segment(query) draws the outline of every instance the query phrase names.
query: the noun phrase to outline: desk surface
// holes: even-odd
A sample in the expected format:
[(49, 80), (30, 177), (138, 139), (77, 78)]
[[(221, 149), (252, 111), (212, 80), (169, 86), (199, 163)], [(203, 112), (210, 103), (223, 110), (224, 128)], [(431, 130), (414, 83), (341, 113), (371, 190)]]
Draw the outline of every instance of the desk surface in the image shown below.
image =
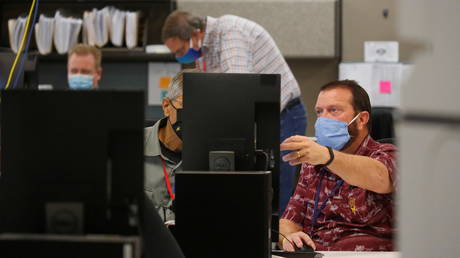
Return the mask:
[[(346, 252), (340, 251), (342, 252), (330, 251), (319, 251), (319, 253), (324, 254), (323, 258), (349, 258), (353, 257), (366, 258), (400, 258), (401, 256), (400, 252)], [(272, 258), (281, 258), (281, 257), (274, 255), (273, 254)]]

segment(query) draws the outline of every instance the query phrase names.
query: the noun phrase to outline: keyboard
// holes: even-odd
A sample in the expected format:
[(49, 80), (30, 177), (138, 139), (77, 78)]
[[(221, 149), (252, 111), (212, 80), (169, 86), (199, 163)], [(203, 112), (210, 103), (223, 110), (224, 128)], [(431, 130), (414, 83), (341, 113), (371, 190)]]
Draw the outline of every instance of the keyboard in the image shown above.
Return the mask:
[(313, 251), (305, 251), (289, 252), (282, 250), (272, 250), (272, 255), (274, 255), (280, 257), (287, 257), (306, 258), (319, 258), (323, 257), (323, 254)]

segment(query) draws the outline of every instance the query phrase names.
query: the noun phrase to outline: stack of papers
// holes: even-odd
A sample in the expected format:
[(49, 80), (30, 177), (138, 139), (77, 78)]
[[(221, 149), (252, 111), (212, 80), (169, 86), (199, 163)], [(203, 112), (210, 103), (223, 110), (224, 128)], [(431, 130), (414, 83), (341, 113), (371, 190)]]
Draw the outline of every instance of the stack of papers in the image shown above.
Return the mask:
[(80, 19), (68, 17), (63, 17), (58, 10), (55, 16), (54, 42), (54, 44), (58, 53), (63, 54), (67, 53), (70, 49), (74, 47), (77, 42), (80, 31), (81, 30), (82, 20)]
[(21, 43), (23, 36), (27, 19), (24, 17), (19, 17), (16, 19), (12, 19), (8, 20), (9, 41), (11, 49), (16, 53), (17, 53)]
[(45, 55), (51, 53), (52, 49), (52, 41), (54, 33), (55, 24), (53, 23), (55, 22), (53, 17), (50, 18), (45, 16), (43, 15), (44, 14), (40, 15), (39, 21), (35, 26), (35, 37), (38, 49), (40, 54)]

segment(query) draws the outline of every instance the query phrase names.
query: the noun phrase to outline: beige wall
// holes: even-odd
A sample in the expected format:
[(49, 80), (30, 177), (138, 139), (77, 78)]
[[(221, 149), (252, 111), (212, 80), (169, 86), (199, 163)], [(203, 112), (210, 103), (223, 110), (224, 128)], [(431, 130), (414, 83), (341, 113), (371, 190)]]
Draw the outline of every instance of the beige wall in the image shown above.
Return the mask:
[[(375, 40), (394, 41), (400, 41), (400, 61), (405, 62), (410, 61), (416, 48), (412, 42), (402, 41), (397, 29), (398, 16), (398, 0), (342, 0), (342, 58), (343, 62), (364, 61), (363, 51), (364, 41)], [(383, 15), (383, 9), (388, 9), (389, 13), (387, 19)]]
[[(411, 61), (413, 56), (422, 46), (411, 42), (406, 39), (402, 40), (397, 29), (397, 24), (398, 0), (342, 0), (342, 62), (360, 62), (364, 60), (363, 51), (364, 41), (371, 40), (395, 40), (400, 42), (400, 61), (407, 62)], [(314, 135), (314, 128), (315, 116), (313, 107), (315, 103), (319, 88), (324, 84), (330, 81), (338, 79), (338, 67), (339, 59), (289, 59), (287, 60), (302, 90), (302, 98), (308, 109), (308, 120), (307, 135)], [(389, 12), (388, 18), (384, 18), (383, 11), (386, 7)]]
[(337, 79), (338, 71), (338, 59), (288, 59), (287, 62), (299, 84), (302, 94), (302, 98), (306, 106), (308, 112), (307, 119), (308, 119), (307, 132), (307, 136), (314, 136), (314, 125), (316, 118), (314, 111), (314, 107), (319, 90), (321, 86), (330, 81)]

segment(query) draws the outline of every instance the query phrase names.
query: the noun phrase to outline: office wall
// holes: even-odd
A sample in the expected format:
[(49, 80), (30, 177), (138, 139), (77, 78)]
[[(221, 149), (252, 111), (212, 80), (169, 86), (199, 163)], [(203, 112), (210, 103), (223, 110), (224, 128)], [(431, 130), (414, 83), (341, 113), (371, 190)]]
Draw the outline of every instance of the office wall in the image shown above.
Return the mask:
[[(399, 9), (398, 0), (381, 0), (377, 1), (365, 0), (342, 0), (341, 39), (341, 60), (344, 62), (349, 62), (364, 61), (363, 51), (364, 41), (369, 40), (395, 40), (400, 42), (400, 60), (404, 62), (411, 62), (417, 52), (426, 47), (417, 42), (402, 38), (399, 34), (397, 28)], [(340, 59), (290, 59), (288, 62), (296, 77), (300, 85), (302, 92), (302, 98), (308, 107), (309, 119), (309, 124), (307, 130), (307, 135), (314, 135), (314, 128), (315, 116), (313, 110), (319, 88), (324, 83), (337, 79), (338, 75), (338, 70), (337, 65), (340, 61)], [(388, 9), (388, 15), (386, 19), (383, 14), (384, 9)]]
[(307, 117), (308, 121), (306, 136), (314, 136), (314, 124), (316, 120), (316, 116), (314, 111), (314, 107), (320, 87), (326, 83), (337, 78), (338, 72), (338, 59), (287, 59), (288, 64), (299, 84), (302, 94), (302, 99), (307, 109), (308, 113)]
[[(397, 28), (398, 16), (400, 12), (398, 4), (399, 0), (381, 0), (377, 1), (363, 0), (342, 0), (342, 13), (343, 17), (342, 22), (342, 58), (343, 62), (364, 61), (363, 49), (364, 41), (375, 40), (392, 40), (400, 41), (400, 61), (407, 62), (411, 61), (414, 54), (418, 47), (418, 45), (406, 40), (401, 40), (401, 36), (398, 33)], [(388, 10), (388, 16), (385, 18), (383, 14), (385, 9)]]

